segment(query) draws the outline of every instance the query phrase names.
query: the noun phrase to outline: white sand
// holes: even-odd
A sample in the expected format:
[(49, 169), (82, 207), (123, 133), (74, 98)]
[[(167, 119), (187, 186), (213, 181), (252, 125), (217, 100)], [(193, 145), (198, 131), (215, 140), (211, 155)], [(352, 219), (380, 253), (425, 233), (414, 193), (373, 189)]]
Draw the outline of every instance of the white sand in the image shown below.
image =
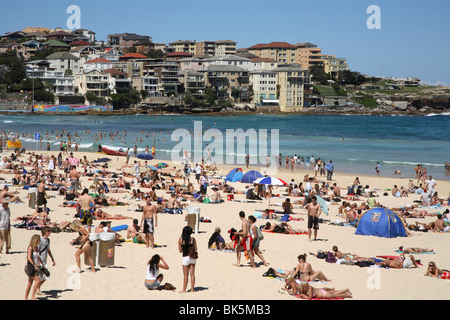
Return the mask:
[[(255, 203), (243, 203), (227, 200), (224, 193), (225, 203), (217, 204), (189, 203), (190, 206), (200, 207), (202, 217), (209, 217), (213, 223), (200, 223), (200, 233), (194, 234), (199, 246), (199, 257), (196, 267), (196, 293), (180, 293), (183, 279), (180, 254), (177, 247), (177, 241), (186, 222), (185, 215), (159, 214), (154, 241), (161, 246), (154, 249), (128, 242), (115, 247), (115, 265), (111, 267), (97, 267), (98, 272), (92, 273), (82, 260), (82, 273), (74, 277), (71, 271), (75, 265), (75, 247), (68, 244), (78, 234), (63, 232), (51, 235), (51, 249), (57, 264), (49, 267), (51, 278), (44, 283), (42, 289), (45, 294), (42, 298), (63, 300), (86, 299), (108, 299), (221, 300), (301, 300), (278, 292), (285, 282), (261, 276), (269, 267), (286, 270), (295, 268), (298, 254), (306, 253), (314, 270), (320, 270), (333, 281), (314, 285), (318, 287), (350, 288), (355, 299), (448, 299), (449, 281), (424, 277), (427, 263), (432, 259), (441, 268), (450, 268), (450, 256), (448, 252), (448, 234), (429, 232), (413, 232), (413, 237), (392, 239), (355, 235), (355, 228), (320, 224), (319, 238), (328, 240), (308, 242), (308, 235), (266, 234), (261, 243), (262, 253), (270, 266), (263, 266), (257, 257), (258, 268), (252, 269), (242, 257), (242, 267), (233, 266), (237, 256), (233, 253), (209, 250), (206, 243), (217, 225), (221, 228), (223, 237), (229, 241), (227, 231), (232, 227), (239, 229), (241, 225), (238, 212), (242, 210), (251, 215), (257, 210), (267, 208), (268, 199)], [(357, 266), (330, 264), (309, 254), (320, 250), (330, 250), (334, 244), (342, 251), (369, 257), (380, 255), (397, 255), (392, 249), (401, 245), (435, 249), (436, 254), (420, 254), (415, 257), (422, 260), (423, 266), (415, 269), (401, 269), (361, 268)], [(32, 235), (41, 232), (12, 228), (12, 254), (0, 254), (0, 288), (9, 288), (0, 292), (0, 300), (23, 299), (27, 280), (24, 270), (26, 258), (26, 249)], [(165, 277), (163, 283), (169, 282), (176, 287), (176, 291), (149, 291), (143, 286), (147, 262), (155, 252), (163, 257), (171, 269), (162, 271)], [(59, 207), (64, 199), (53, 191), (48, 191), (49, 195), (57, 196), (48, 200), (51, 221), (74, 221), (75, 209)], [(372, 189), (392, 188), (394, 184), (407, 187), (408, 179), (370, 176), (359, 176), (363, 185), (369, 184)], [(11, 186), (10, 191), (18, 190), (25, 204), (10, 204), (13, 225), (18, 222), (13, 219), (34, 212), (28, 205), (28, 191)], [(379, 191), (377, 201), (388, 207), (411, 204), (420, 197), (414, 195), (404, 198), (395, 198), (391, 195), (382, 197), (383, 191)], [(130, 206), (120, 206), (103, 208), (107, 213), (128, 215), (140, 219), (142, 212), (135, 212), (137, 202), (132, 199)], [(292, 177), (297, 182), (302, 181), (304, 174), (313, 172), (299, 171), (292, 173), (281, 169), (276, 176), (289, 182)], [(450, 181), (437, 181), (436, 189), (443, 198), (450, 193)], [(336, 174), (333, 181), (344, 187), (351, 183), (356, 176)], [(305, 210), (296, 210), (305, 221), (290, 221), (293, 228), (307, 229)], [(337, 216), (338, 205), (329, 205), (330, 216), (324, 218), (332, 221), (344, 219)], [(125, 163), (125, 158), (111, 157), (110, 168), (114, 169)], [(80, 158), (84, 155), (93, 160), (106, 155), (76, 152), (75, 156)], [(435, 216), (422, 219), (408, 219), (409, 223), (435, 221)], [(113, 225), (132, 224), (132, 220), (113, 220)], [(240, 190), (245, 190), (245, 183), (230, 183)], [(222, 175), (226, 175), (232, 167), (221, 166)], [(13, 174), (0, 174), (7, 181), (11, 181)], [(91, 185), (86, 177), (81, 179), (83, 187)], [(283, 202), (284, 197), (272, 199), (271, 204)], [(444, 211), (447, 207), (436, 209), (425, 209), (430, 212)], [(275, 193), (284, 194), (285, 188), (275, 188)], [(110, 194), (117, 198), (123, 198), (127, 193)], [(258, 227), (269, 220), (257, 219)], [(238, 194), (234, 199), (244, 199), (244, 195)], [(149, 164), (157, 164), (158, 160), (151, 160)], [(80, 288), (73, 288), (74, 283), (79, 284)], [(168, 198), (169, 194), (157, 193)], [(126, 236), (126, 231), (121, 231), (121, 235)], [(197, 191), (199, 186), (194, 182)], [(274, 210), (280, 207), (271, 206)]]

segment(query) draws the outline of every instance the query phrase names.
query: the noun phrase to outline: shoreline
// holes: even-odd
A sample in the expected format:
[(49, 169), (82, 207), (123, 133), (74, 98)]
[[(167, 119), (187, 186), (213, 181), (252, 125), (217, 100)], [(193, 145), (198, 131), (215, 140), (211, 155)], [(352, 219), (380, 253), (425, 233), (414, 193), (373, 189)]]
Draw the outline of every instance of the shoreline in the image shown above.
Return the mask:
[(193, 116), (197, 115), (202, 116), (228, 116), (251, 115), (357, 115), (380, 116), (390, 116), (395, 115), (402, 116), (417, 116), (440, 115), (448, 115), (450, 111), (449, 109), (444, 110), (440, 109), (431, 109), (426, 111), (415, 111), (411, 110), (407, 111), (397, 111), (391, 110), (383, 112), (381, 111), (357, 110), (348, 109), (342, 110), (311, 110), (308, 108), (301, 111), (295, 112), (268, 112), (264, 110), (250, 111), (240, 111), (236, 110), (230, 111), (198, 112), (189, 113), (185, 112), (163, 111), (133, 110), (94, 111), (88, 112), (48, 112), (0, 110), (0, 114), (23, 115), (48, 115), (69, 116), (78, 115), (87, 116), (91, 115), (102, 116), (133, 115), (189, 115)]

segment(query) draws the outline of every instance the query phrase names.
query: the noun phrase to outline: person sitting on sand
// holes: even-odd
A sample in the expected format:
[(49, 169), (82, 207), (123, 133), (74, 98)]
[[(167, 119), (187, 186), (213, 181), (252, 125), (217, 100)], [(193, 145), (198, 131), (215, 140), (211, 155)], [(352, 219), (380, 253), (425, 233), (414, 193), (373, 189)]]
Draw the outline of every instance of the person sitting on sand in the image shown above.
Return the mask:
[(211, 248), (214, 244), (217, 249), (222, 250), (226, 248), (226, 246), (224, 238), (220, 235), (221, 229), (218, 227), (216, 227), (214, 232), (209, 239), (208, 244), (208, 248)]
[(145, 238), (141, 232), (141, 228), (140, 228), (138, 219), (133, 219), (133, 223), (127, 230), (127, 239), (133, 238), (132, 239), (133, 243), (136, 243), (145, 244)]
[(283, 213), (286, 214), (293, 214), (293, 205), (291, 203), (289, 198), (285, 198), (287, 199), (282, 203)]
[(217, 187), (213, 187), (212, 189), (214, 193), (211, 199), (212, 200), (211, 203), (219, 203), (223, 202), (223, 199), (222, 201), (221, 196), (218, 188)]
[(21, 203), (25, 202), (16, 194), (19, 194), (19, 191), (9, 192), (9, 188), (6, 184), (3, 189), (3, 190), (0, 191), (0, 202), (4, 200), (7, 200), (12, 203), (12, 202), (16, 202), (16, 201)]
[(310, 263), (306, 262), (306, 254), (302, 254), (297, 257), (299, 262), (296, 268), (292, 272), (285, 275), (274, 270), (275, 275), (282, 278), (286, 279), (290, 277), (298, 278), (297, 283), (300, 281), (332, 281), (329, 279), (320, 271), (314, 271)]

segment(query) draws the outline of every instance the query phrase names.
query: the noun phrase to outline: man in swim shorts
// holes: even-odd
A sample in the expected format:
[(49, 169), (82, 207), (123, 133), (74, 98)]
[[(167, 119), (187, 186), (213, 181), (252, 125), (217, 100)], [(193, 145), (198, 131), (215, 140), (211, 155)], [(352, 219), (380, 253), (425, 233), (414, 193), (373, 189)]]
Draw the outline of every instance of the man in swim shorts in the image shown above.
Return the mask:
[(320, 204), (317, 203), (317, 199), (315, 195), (311, 197), (312, 201), (305, 207), (307, 208), (308, 222), (308, 234), (309, 240), (311, 240), (311, 236), (312, 230), (310, 229), (314, 229), (314, 240), (318, 239), (317, 238), (317, 231), (319, 228), (319, 217), (321, 213), (321, 208)]
[(76, 206), (80, 205), (80, 219), (82, 222), (84, 226), (85, 224), (88, 228), (89, 233), (91, 232), (92, 216), (92, 210), (95, 206), (95, 204), (94, 199), (90, 196), (88, 195), (89, 191), (86, 187), (82, 193), (82, 194), (76, 203)]
[(234, 266), (240, 266), (240, 265), (241, 252), (243, 248), (250, 259), (252, 268), (256, 268), (252, 251), (252, 243), (250, 229), (250, 222), (245, 218), (245, 214), (242, 210), (238, 213), (242, 223), (242, 231), (240, 232), (236, 232), (237, 235), (241, 235), (243, 239), (242, 240), (238, 245), (236, 249), (237, 258), (237, 262)]
[(143, 214), (142, 214), (140, 226), (143, 227), (143, 232), (145, 236), (145, 240), (147, 248), (150, 246), (150, 240), (152, 244), (152, 248), (154, 248), (155, 247), (154, 242), (154, 228), (157, 227), (157, 213), (156, 206), (151, 203), (151, 201), (150, 197), (146, 197), (146, 204), (143, 208)]

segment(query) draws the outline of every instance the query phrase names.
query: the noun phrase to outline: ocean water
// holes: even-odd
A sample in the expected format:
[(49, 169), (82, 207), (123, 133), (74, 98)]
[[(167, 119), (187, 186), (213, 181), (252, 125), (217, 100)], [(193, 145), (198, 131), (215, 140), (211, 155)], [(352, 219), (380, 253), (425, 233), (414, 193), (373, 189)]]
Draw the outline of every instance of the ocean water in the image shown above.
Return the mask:
[[(443, 115), (431, 114), (427, 116), (378, 116), (356, 115), (269, 115), (263, 114), (230, 116), (226, 115), (138, 115), (116, 116), (38, 115), (34, 114), (8, 115), (0, 115), (0, 129), (11, 135), (19, 133), (24, 147), (28, 150), (45, 150), (48, 140), (52, 150), (59, 150), (59, 140), (55, 140), (56, 132), (60, 133), (62, 129), (74, 136), (80, 151), (97, 151), (98, 144), (115, 149), (137, 146), (140, 153), (147, 146), (151, 149), (154, 143), (158, 159), (168, 160), (173, 157), (172, 151), (189, 145), (193, 156), (207, 158), (207, 150), (210, 149), (212, 157), (222, 163), (242, 165), (246, 153), (252, 153), (252, 159), (262, 165), (266, 164), (266, 154), (278, 149), (284, 159), (285, 155), (310, 156), (334, 162), (336, 171), (350, 173), (375, 175), (375, 166), (378, 161), (381, 165), (381, 176), (392, 176), (395, 170), (401, 170), (404, 177), (414, 177), (414, 167), (420, 163), (426, 167), (428, 173), (439, 179), (450, 180), (450, 175), (445, 171), (444, 162), (450, 159), (450, 142), (448, 131), (450, 124), (450, 114)], [(240, 130), (250, 135), (250, 138), (239, 138), (235, 140), (226, 132)], [(42, 135), (42, 145), (34, 141), (34, 135), (37, 131)], [(207, 139), (204, 133), (212, 133), (215, 138)], [(178, 140), (172, 139), (174, 133), (178, 135)], [(101, 131), (103, 139), (97, 139)], [(69, 140), (64, 135), (63, 140)], [(227, 146), (227, 137), (230, 142)]]

